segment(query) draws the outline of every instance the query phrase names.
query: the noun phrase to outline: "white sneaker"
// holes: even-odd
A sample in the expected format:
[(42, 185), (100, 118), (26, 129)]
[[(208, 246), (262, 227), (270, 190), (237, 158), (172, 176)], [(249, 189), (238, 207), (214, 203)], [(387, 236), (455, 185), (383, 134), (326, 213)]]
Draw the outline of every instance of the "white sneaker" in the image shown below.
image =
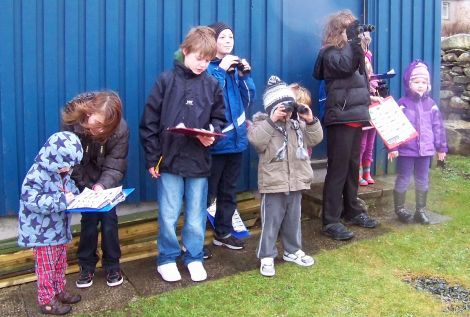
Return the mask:
[(175, 282), (181, 280), (181, 276), (176, 264), (177, 263), (171, 262), (173, 263), (169, 263), (157, 266), (157, 271), (165, 281), (170, 282)]
[(274, 260), (273, 258), (262, 258), (261, 261), (260, 269), (260, 273), (264, 276), (266, 276), (271, 277), (275, 275)]
[(310, 256), (306, 255), (302, 250), (297, 250), (294, 254), (290, 254), (286, 252), (284, 252), (283, 258), (284, 260), (289, 262), (293, 262), (301, 266), (310, 266), (314, 264), (314, 259)]
[(191, 279), (196, 282), (198, 282), (203, 281), (207, 279), (207, 273), (201, 261), (195, 261), (194, 262), (190, 262), (187, 266), (188, 269), (190, 273)]

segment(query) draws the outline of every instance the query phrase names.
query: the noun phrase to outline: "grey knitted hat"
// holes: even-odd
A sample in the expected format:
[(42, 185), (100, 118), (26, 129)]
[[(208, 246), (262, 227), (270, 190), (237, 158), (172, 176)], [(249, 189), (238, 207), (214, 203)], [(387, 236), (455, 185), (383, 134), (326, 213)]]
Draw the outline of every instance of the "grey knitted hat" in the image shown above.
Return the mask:
[(269, 78), (263, 97), (263, 103), (265, 110), (267, 114), (271, 115), (274, 110), (282, 103), (295, 102), (295, 96), (292, 90), (288, 87), (286, 83), (282, 81), (279, 77), (273, 75)]

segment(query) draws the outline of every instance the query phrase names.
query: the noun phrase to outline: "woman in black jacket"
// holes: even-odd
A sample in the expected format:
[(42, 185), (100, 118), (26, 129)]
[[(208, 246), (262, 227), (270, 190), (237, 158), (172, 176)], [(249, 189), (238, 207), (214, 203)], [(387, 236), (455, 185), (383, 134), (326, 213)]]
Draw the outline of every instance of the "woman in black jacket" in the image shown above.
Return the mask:
[(367, 228), (374, 228), (378, 223), (367, 215), (357, 201), (360, 143), (361, 139), (362, 125), (368, 125), (370, 120), (368, 109), (370, 102), (368, 79), (364, 67), (364, 53), (360, 44), (360, 30), (359, 23), (349, 10), (344, 10), (332, 15), (327, 23), (324, 31), (323, 46), (319, 53), (315, 64), (314, 77), (319, 80), (325, 80), (326, 84), (327, 97), (324, 121), (327, 129), (327, 150), (328, 162), (327, 173), (324, 185), (322, 218), (324, 234), (337, 240), (349, 240), (355, 235), (341, 223), (341, 216), (349, 223)]
[[(68, 102), (62, 114), (64, 129), (73, 132), (79, 136), (84, 150), (84, 155), (80, 164), (75, 166), (71, 175), (81, 192), (86, 186), (96, 191), (121, 186), (127, 167), (129, 131), (127, 124), (122, 117), (122, 104), (118, 95), (113, 92), (104, 91), (81, 94)], [(118, 221), (115, 208), (105, 213), (97, 212), (82, 212), (80, 239), (77, 253), (80, 270), (80, 275), (76, 283), (77, 288), (86, 288), (92, 285), (95, 268), (99, 258), (97, 254), (98, 230), (98, 224), (101, 223), (101, 234), (102, 264), (106, 272), (107, 286), (116, 286), (122, 284), (123, 278), (120, 269), (119, 261), (121, 254), (118, 233)]]

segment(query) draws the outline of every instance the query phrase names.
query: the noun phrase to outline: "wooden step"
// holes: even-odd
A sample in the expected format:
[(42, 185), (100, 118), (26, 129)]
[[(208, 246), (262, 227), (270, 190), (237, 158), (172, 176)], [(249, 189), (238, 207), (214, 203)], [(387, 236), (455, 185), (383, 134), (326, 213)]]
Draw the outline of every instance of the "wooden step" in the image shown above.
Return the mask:
[[(376, 214), (390, 209), (393, 203), (393, 187), (395, 176), (380, 176), (375, 178), (376, 183), (363, 187), (359, 185), (358, 197), (364, 201), (367, 206), (367, 211), (372, 214)], [(321, 217), (321, 210), (323, 202), (323, 183), (316, 184), (312, 184), (311, 189), (303, 193), (302, 206), (303, 213), (304, 211), (315, 217)]]
[[(147, 257), (155, 256), (157, 251), (156, 246), (156, 240), (158, 228), (157, 216), (157, 211), (155, 210), (143, 216), (135, 215), (132, 218), (120, 219), (118, 226), (122, 256), (120, 262), (124, 262)], [(26, 249), (15, 246), (16, 240), (11, 239), (1, 243), (2, 254), (0, 254), (0, 288), (8, 286), (15, 285), (35, 280), (34, 269), (34, 260), (32, 249)], [(260, 201), (254, 198), (252, 194), (238, 195), (238, 209), (241, 217), (248, 228), (253, 228), (258, 219), (259, 215)], [(79, 226), (74, 228), (72, 241), (68, 245), (68, 259), (69, 267), (67, 273), (77, 272), (78, 268), (76, 255), (79, 239)], [(177, 223), (177, 234), (180, 235), (183, 224), (182, 216)], [(212, 230), (207, 230), (206, 235), (206, 243), (212, 242)], [(100, 246), (100, 237), (98, 240), (98, 246)]]

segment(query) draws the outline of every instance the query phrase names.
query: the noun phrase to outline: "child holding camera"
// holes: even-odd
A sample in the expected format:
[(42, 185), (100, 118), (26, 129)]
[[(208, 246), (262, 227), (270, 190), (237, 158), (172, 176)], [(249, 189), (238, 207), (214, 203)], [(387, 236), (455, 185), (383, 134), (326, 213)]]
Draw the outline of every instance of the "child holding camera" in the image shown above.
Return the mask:
[(293, 91), (276, 76), (270, 76), (263, 98), (263, 102), (266, 113), (256, 113), (253, 118), (253, 124), (248, 127), (248, 139), (255, 148), (259, 156), (258, 175), (258, 189), (262, 196), (261, 203), (261, 210), (262, 230), (256, 256), (261, 259), (260, 272), (263, 276), (275, 276), (274, 259), (277, 255), (276, 241), (279, 235), (284, 248), (283, 259), (289, 262), (293, 262), (301, 266), (310, 266), (314, 264), (313, 258), (302, 251), (300, 218), (301, 214), (301, 191), (309, 188), (314, 177), (306, 147), (311, 147), (319, 143), (323, 137), (323, 133), (319, 120), (314, 117), (310, 108), (296, 103)]
[(323, 193), (323, 211), (322, 216), (323, 226), (322, 233), (336, 240), (349, 240), (355, 235), (345, 227), (341, 221), (342, 210), (344, 219), (351, 224), (367, 228), (373, 228), (377, 226), (378, 222), (368, 216), (357, 200), (359, 167), (359, 156), (362, 126), (369, 124), (370, 118), (368, 108), (371, 102), (369, 91), (369, 84), (364, 63), (364, 56), (359, 35), (364, 29), (348, 9), (334, 14), (330, 17), (324, 31), (323, 46), (318, 55), (314, 70), (314, 77), (319, 80), (325, 80), (326, 84), (327, 96), (324, 122), (327, 128), (327, 148), (328, 164)]
[(236, 187), (242, 164), (242, 154), (246, 149), (248, 145), (246, 118), (245, 111), (253, 102), (255, 94), (255, 85), (250, 75), (251, 65), (245, 60), (231, 54), (234, 46), (234, 39), (233, 30), (221, 21), (208, 26), (215, 31), (215, 37), (217, 44), (217, 51), (216, 58), (212, 60), (206, 71), (217, 80), (224, 94), (226, 124), (222, 131), (226, 135), (210, 147), (212, 158), (211, 174), (208, 183), (208, 204), (216, 197), (216, 211), (214, 224), (215, 234), (212, 244), (238, 250), (244, 247), (244, 242), (231, 235), (232, 228), (232, 217), (237, 207), (236, 202)]

